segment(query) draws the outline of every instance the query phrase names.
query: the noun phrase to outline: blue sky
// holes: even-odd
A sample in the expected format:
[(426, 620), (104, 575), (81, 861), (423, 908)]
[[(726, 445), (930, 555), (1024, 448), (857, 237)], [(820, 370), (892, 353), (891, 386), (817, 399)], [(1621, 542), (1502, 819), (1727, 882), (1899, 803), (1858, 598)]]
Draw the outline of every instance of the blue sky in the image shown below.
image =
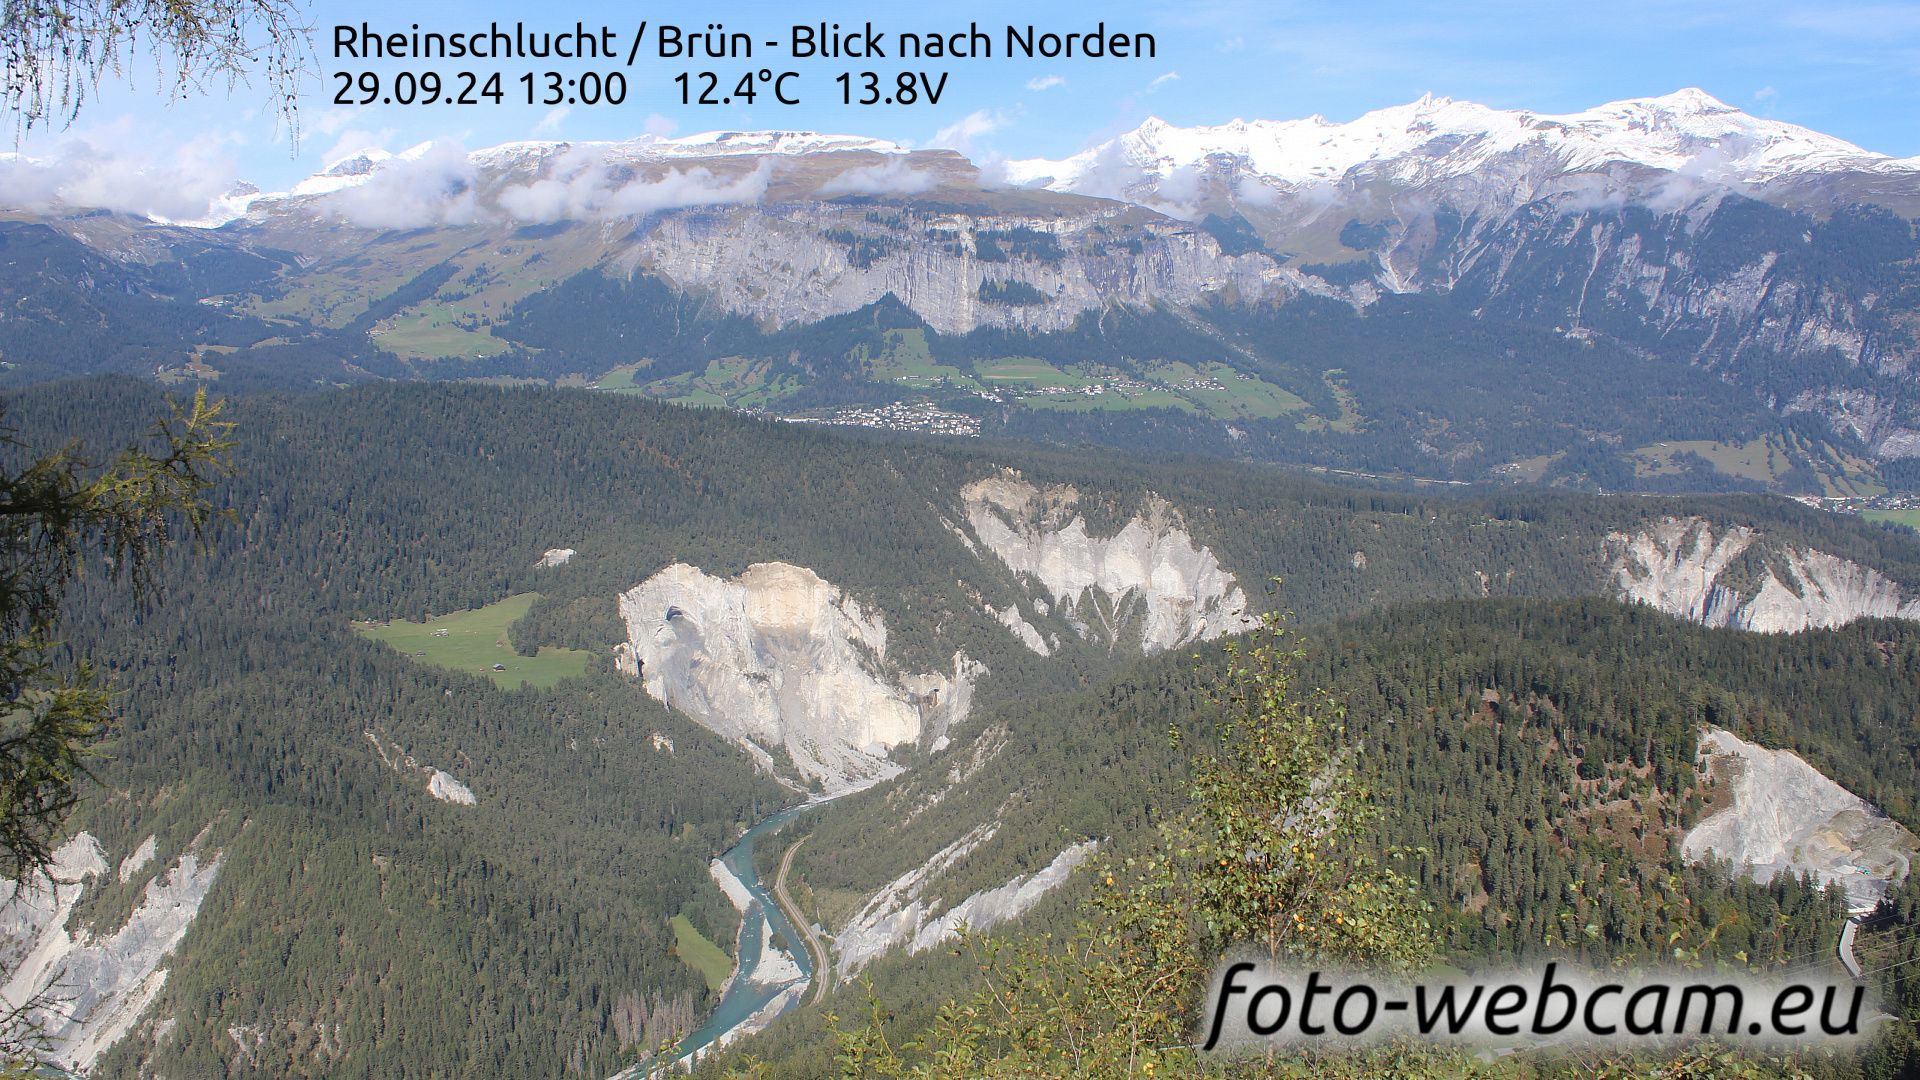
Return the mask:
[[(1920, 3), (1706, 2), (1702, 0), (1568, 4), (1498, 0), (1463, 7), (1409, 2), (1304, 3), (1197, 0), (1181, 3), (983, 3), (953, 9), (846, 2), (620, 4), (589, 0), (566, 6), (517, 2), (379, 4), (358, 0), (313, 0), (314, 69), (300, 108), (303, 133), (296, 156), (256, 88), (163, 104), (150, 69), (134, 65), (136, 85), (109, 84), (70, 130), (31, 135), (20, 149), (34, 155), (78, 154), (147, 168), (152, 183), (223, 174), (279, 189), (363, 142), (396, 150), (434, 138), (474, 148), (525, 138), (616, 139), (651, 131), (684, 135), (712, 129), (791, 128), (867, 134), (916, 145), (951, 145), (981, 157), (1063, 156), (1156, 115), (1182, 125), (1318, 114), (1338, 120), (1431, 93), (1504, 107), (1557, 113), (1693, 85), (1754, 114), (1802, 124), (1896, 157), (1920, 153)], [(706, 60), (693, 65), (725, 72), (765, 66), (801, 71), (804, 105), (682, 106), (672, 78), (690, 62), (645, 59), (627, 72), (625, 105), (559, 108), (511, 103), (501, 106), (335, 106), (333, 70), (370, 66), (333, 58), (333, 24), (368, 21), (378, 29), (460, 30), (519, 20), (538, 30), (607, 22), (628, 38), (640, 18), (694, 28), (716, 20), (765, 40), (786, 37), (793, 22), (875, 23), (883, 32), (957, 30), (974, 20), (994, 34), (995, 59), (948, 61), (796, 61), (761, 44), (751, 61)], [(1061, 32), (1090, 30), (1103, 19), (1109, 31), (1151, 32), (1159, 48), (1154, 60), (1014, 60), (999, 56), (1007, 23)], [(906, 68), (951, 73), (940, 105), (843, 107), (832, 76), (843, 70), (897, 71)], [(440, 61), (443, 71), (483, 65)], [(513, 73), (547, 62), (508, 64)]]

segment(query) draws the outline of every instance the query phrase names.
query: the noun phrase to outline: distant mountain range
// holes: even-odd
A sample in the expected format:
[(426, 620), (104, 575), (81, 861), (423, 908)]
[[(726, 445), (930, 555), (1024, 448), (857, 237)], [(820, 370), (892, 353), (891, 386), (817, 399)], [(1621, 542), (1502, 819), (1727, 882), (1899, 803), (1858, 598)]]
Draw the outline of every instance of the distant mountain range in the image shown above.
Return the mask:
[[(1863, 495), (1920, 480), (1920, 400), (1914, 381), (1920, 301), (1920, 159), (1895, 159), (1685, 91), (1560, 116), (1508, 111), (1432, 97), (1337, 124), (1316, 118), (1179, 129), (1158, 120), (1068, 158), (976, 165), (957, 154), (850, 136), (740, 131), (609, 143), (519, 142), (473, 152), (439, 144), (352, 155), (280, 194), (238, 185), (194, 227), (98, 211), (48, 163), (10, 162), (19, 207), (0, 215), (0, 296), (45, 318), (0, 322), (0, 358), (15, 381), (102, 369), (283, 386), (389, 378), (507, 377), (595, 383), (610, 390), (819, 419), (908, 400), (977, 419), (981, 433), (1182, 450), (1417, 476), (1624, 488), (1720, 487)], [(39, 328), (58, 324), (86, 348), (49, 345)]]

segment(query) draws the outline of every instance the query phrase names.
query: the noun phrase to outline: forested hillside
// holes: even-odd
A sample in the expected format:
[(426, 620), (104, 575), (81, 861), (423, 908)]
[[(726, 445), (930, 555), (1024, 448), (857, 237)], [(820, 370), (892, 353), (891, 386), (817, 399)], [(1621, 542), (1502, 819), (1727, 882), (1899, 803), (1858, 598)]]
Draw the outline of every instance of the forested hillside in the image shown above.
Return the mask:
[[(1461, 601), (1419, 605), (1303, 628), (1297, 686), (1326, 688), (1347, 707), (1344, 740), (1385, 817), (1377, 849), (1408, 853), (1397, 862), (1430, 901), (1446, 964), (1468, 968), (1520, 958), (1558, 958), (1600, 966), (1675, 957), (1713, 969), (1762, 971), (1831, 965), (1846, 902), (1839, 893), (1787, 878), (1757, 886), (1726, 865), (1696, 866), (1680, 856), (1681, 833), (1727, 801), (1727, 791), (1694, 767), (1699, 732), (1715, 726), (1797, 752), (1910, 827), (1920, 822), (1913, 780), (1920, 756), (1920, 628), (1899, 620), (1782, 637), (1691, 627), (1655, 613), (1600, 602)], [(852, 797), (812, 822), (795, 869), (822, 924), (837, 925), (849, 903), (983, 820), (1002, 828), (938, 877), (927, 895), (958, 897), (1045, 864), (1064, 843), (1101, 838), (1121, 864), (1151, 842), (1153, 828), (1182, 802), (1190, 760), (1214, 744), (1220, 712), (1212, 700), (1228, 661), (1219, 647), (1149, 662), (1095, 688), (988, 715), (972, 742), (957, 744), (906, 783)], [(883, 960), (822, 1007), (858, 1024), (869, 984), (901, 1038), (929, 1023), (936, 1006), (969, 988), (976, 967), (940, 951)], [(786, 1076), (816, 1075), (831, 1059), (832, 1038), (819, 1012), (806, 1012), (748, 1046)], [(1816, 1055), (1801, 1064), (1820, 1075), (1893, 1077), (1920, 1059), (1904, 1031), (1899, 1042), (1863, 1062)], [(1066, 935), (1083, 880), (1039, 907), (1025, 925)], [(1901, 975), (1888, 994), (1910, 994), (1910, 976)], [(1887, 941), (1906, 942), (1896, 923), (1887, 924)], [(860, 842), (884, 831), (889, 845)]]
[[(1462, 957), (1521, 951), (1553, 940), (1589, 954), (1644, 951), (1677, 929), (1704, 949), (1784, 957), (1825, 936), (1821, 901), (1793, 889), (1730, 888), (1693, 870), (1673, 893), (1665, 838), (1712, 795), (1694, 791), (1689, 739), (1707, 721), (1798, 749), (1859, 793), (1910, 819), (1914, 649), (1909, 624), (1864, 622), (1836, 632), (1781, 638), (1710, 632), (1594, 599), (1560, 607), (1480, 598), (1608, 595), (1608, 535), (1681, 513), (1741, 524), (1872, 567), (1907, 588), (1920, 582), (1920, 547), (1908, 534), (1766, 498), (1608, 499), (1543, 493), (1461, 497), (1342, 487), (1194, 458), (1129, 463), (1098, 453), (853, 436), (585, 391), (438, 384), (234, 398), (239, 444), (208, 551), (172, 560), (153, 608), (131, 611), (99, 575), (81, 580), (65, 624), (74, 655), (95, 658), (120, 692), (121, 721), (101, 748), (99, 785), (76, 819), (116, 861), (155, 835), (160, 858), (90, 888), (75, 923), (114, 928), (153, 876), (186, 849), (219, 854), (220, 869), (150, 1011), (103, 1059), (99, 1075), (223, 1075), (247, 1063), (274, 1076), (607, 1075), (712, 1005), (707, 979), (675, 955), (674, 915), (729, 950), (737, 920), (705, 869), (744, 825), (797, 798), (734, 748), (614, 670), (614, 646), (628, 637), (614, 598), (676, 561), (722, 576), (774, 559), (808, 568), (885, 620), (888, 656), (912, 671), (940, 670), (958, 650), (987, 668), (949, 747), (899, 746), (906, 780), (830, 806), (800, 866), (811, 898), (841, 910), (968, 816), (1004, 818), (999, 838), (956, 871), (955, 888), (1042, 864), (1071, 839), (1133, 835), (1180, 774), (1163, 738), (1170, 722), (1208, 737), (1197, 703), (1219, 653), (1197, 645), (1143, 660), (1139, 637), (1091, 635), (974, 536), (962, 490), (1008, 469), (1048, 493), (1071, 486), (1079, 528), (1105, 538), (1147, 513), (1213, 554), (1255, 607), (1297, 610), (1314, 646), (1311, 675), (1352, 698), (1354, 737), (1392, 799), (1392, 836), (1433, 848), (1419, 867)], [(20, 452), (77, 438), (97, 452), (140, 435), (163, 405), (156, 387), (113, 377), (29, 389), (7, 401)], [(528, 593), (540, 594), (495, 652), (504, 671), (448, 669), (365, 637), (366, 622), (434, 619)], [(544, 690), (510, 688), (542, 645), (588, 651), (585, 673)], [(950, 765), (985, 745), (998, 748), (936, 807), (909, 820), (901, 806), (943, 785)], [(1711, 903), (1746, 913), (1751, 927), (1709, 939), (1700, 911)], [(1012, 607), (1059, 646), (1042, 656), (997, 615)], [(1576, 883), (1585, 892), (1571, 925), (1552, 901)], [(562, 565), (537, 565), (558, 547), (577, 552)]]

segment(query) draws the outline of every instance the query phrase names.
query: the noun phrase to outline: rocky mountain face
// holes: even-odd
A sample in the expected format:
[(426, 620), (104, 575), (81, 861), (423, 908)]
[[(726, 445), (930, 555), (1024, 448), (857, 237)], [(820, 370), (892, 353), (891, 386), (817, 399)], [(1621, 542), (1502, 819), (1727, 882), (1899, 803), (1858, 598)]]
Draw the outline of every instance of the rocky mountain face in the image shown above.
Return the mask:
[(1755, 529), (1735, 525), (1716, 533), (1714, 524), (1696, 517), (1670, 517), (1635, 533), (1614, 532), (1607, 539), (1611, 581), (1620, 600), (1650, 605), (1674, 616), (1707, 625), (1767, 632), (1790, 632), (1819, 627), (1837, 627), (1861, 618), (1920, 618), (1920, 599), (1874, 569), (1809, 548), (1797, 548), (1767, 543)]
[[(261, 364), (272, 381), (451, 376), (488, 361), (483, 374), (596, 377), (622, 365), (649, 363), (661, 330), (602, 304), (532, 334), (523, 308), (581, 278), (656, 282), (676, 296), (675, 320), (721, 359), (739, 355), (778, 368), (759, 385), (701, 388), (743, 408), (775, 408), (805, 387), (821, 402), (934, 394), (949, 408), (995, 394), (965, 370), (925, 374), (925, 363), (868, 371), (879, 343), (765, 338), (894, 302), (930, 334), (1009, 334), (964, 345), (967, 360), (1056, 352), (1106, 365), (1071, 375), (1092, 387), (1160, 365), (1231, 360), (1313, 405), (1207, 402), (1206, 444), (1224, 452), (1364, 460), (1345, 445), (1393, 435), (1367, 418), (1407, 411), (1349, 385), (1363, 358), (1286, 343), (1319, 335), (1331, 313), (1272, 336), (1239, 325), (1241, 313), (1286, 323), (1294, 310), (1327, 300), (1361, 321), (1401, 312), (1400, 296), (1424, 297), (1488, 338), (1445, 363), (1524, 362), (1548, 350), (1531, 334), (1552, 333), (1571, 364), (1655, 363), (1667, 371), (1608, 394), (1701, 394), (1686, 372), (1703, 367), (1739, 397), (1696, 431), (1655, 431), (1654, 438), (1742, 440), (1810, 413), (1850, 452), (1887, 462), (1919, 456), (1920, 159), (1893, 159), (1799, 127), (1750, 116), (1694, 89), (1553, 116), (1431, 97), (1343, 122), (1258, 120), (1182, 130), (1157, 120), (1075, 156), (977, 167), (959, 155), (850, 136), (758, 131), (607, 143), (519, 142), (472, 152), (443, 144), (351, 155), (284, 192), (235, 191), (190, 228), (84, 212), (70, 201), (12, 208), (76, 244), (51, 267), (0, 251), (0, 273), (18, 279), (27, 304), (99, 339), (67, 363), (202, 376)], [(1457, 403), (1425, 396), (1401, 469), (1452, 469), (1487, 449)], [(1587, 429), (1553, 417), (1556, 446), (1520, 445), (1477, 470), (1568, 453)], [(1167, 340), (1107, 327), (1114, 312), (1152, 312), (1188, 330)], [(32, 358), (57, 347), (0, 324), (0, 350)], [(166, 305), (197, 344), (167, 347), (151, 330)], [(1099, 350), (1042, 347), (1049, 334), (1101, 336)], [(1008, 430), (1073, 428), (1076, 418), (1045, 412)], [(1206, 377), (1178, 370), (1158, 386), (1205, 390)], [(1594, 439), (1622, 436), (1620, 420), (1593, 419)], [(320, 363), (291, 326), (328, 341)], [(48, 238), (18, 235), (12, 251), (45, 248)], [(1541, 409), (1503, 396), (1499, 406), (1532, 417)], [(220, 349), (272, 341), (235, 359)]]
[[(889, 658), (887, 617), (805, 567), (768, 561), (727, 580), (680, 562), (664, 568), (617, 598), (628, 639), (616, 648), (616, 664), (655, 697), (745, 748), (763, 768), (839, 794), (873, 785), (901, 772), (889, 753), (904, 744), (937, 751), (948, 745), (947, 732), (970, 715), (975, 684), (989, 675), (987, 667), (958, 650), (948, 670), (910, 673)], [(961, 496), (962, 524), (949, 525), (984, 568), (997, 564), (1034, 592), (998, 608), (982, 594), (983, 611), (1029, 650), (1051, 656), (1062, 633), (1073, 633), (1105, 650), (1150, 654), (1250, 627), (1245, 593), (1213, 552), (1190, 536), (1177, 509), (1157, 496), (1112, 535), (1099, 536), (1073, 508), (1079, 494), (1066, 487), (1043, 490), (1010, 471), (966, 486)], [(1051, 641), (1021, 614), (1023, 606), (1050, 629)]]
[[(1183, 219), (1244, 218), (1273, 249), (1306, 264), (1360, 265), (1334, 278), (1354, 281), (1356, 301), (1369, 301), (1371, 291), (1448, 293), (1475, 313), (1516, 318), (1725, 368), (1785, 409), (1821, 413), (1887, 458), (1920, 454), (1908, 372), (1916, 356), (1912, 219), (1920, 210), (1920, 159), (1893, 159), (1793, 125), (1754, 118), (1693, 89), (1662, 97), (1621, 101), (1566, 116), (1507, 111), (1432, 97), (1337, 124), (1320, 119), (1246, 122), (1182, 130), (1152, 119), (1140, 129), (1065, 160), (1013, 162), (1008, 171), (1016, 181), (1142, 203)], [(1769, 370), (1782, 359), (1837, 368), (1819, 375)]]
[(1034, 873), (1017, 875), (1000, 886), (975, 892), (953, 902), (941, 897), (932, 884), (941, 874), (995, 835), (996, 827), (990, 823), (973, 830), (874, 893), (833, 939), (836, 957), (835, 977), (846, 981), (889, 950), (904, 947), (909, 954), (926, 952), (953, 938), (961, 926), (979, 932), (1025, 914), (1047, 894), (1065, 883), (1072, 871), (1098, 850), (1097, 841), (1082, 841), (1068, 846)]

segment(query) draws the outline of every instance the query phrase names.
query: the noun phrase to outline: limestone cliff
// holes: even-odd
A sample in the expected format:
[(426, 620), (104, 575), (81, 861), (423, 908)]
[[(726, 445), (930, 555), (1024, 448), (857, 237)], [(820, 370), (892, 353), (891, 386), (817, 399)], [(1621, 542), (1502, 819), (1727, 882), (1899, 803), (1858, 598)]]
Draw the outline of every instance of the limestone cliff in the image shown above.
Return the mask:
[[(1039, 584), (1084, 637), (1114, 646), (1126, 639), (1151, 654), (1198, 640), (1210, 640), (1250, 626), (1244, 592), (1210, 549), (1196, 543), (1173, 506), (1156, 497), (1113, 536), (1095, 536), (1075, 507), (1079, 495), (1070, 488), (1041, 489), (1009, 473), (968, 484), (961, 493), (966, 522), (979, 542), (1018, 576)], [(1035, 638), (1016, 629), (1016, 634), (1036, 652)]]
[[(1697, 517), (1670, 517), (1633, 533), (1611, 533), (1606, 542), (1611, 585), (1619, 599), (1650, 605), (1670, 614), (1706, 625), (1769, 632), (1786, 632), (1839, 626), (1861, 618), (1890, 617), (1920, 619), (1920, 597), (1873, 569), (1814, 549), (1765, 545), (1756, 530), (1738, 525), (1715, 532), (1715, 525)], [(1744, 558), (1750, 581), (1729, 582), (1731, 567)]]
[[(891, 293), (939, 332), (961, 334), (983, 326), (1009, 326), (1037, 330), (1066, 330), (1084, 313), (1113, 305), (1194, 304), (1226, 291), (1247, 299), (1282, 297), (1326, 285), (1259, 255), (1227, 255), (1209, 234), (1180, 222), (1155, 218), (1119, 205), (1075, 201), (1073, 212), (894, 214), (882, 225), (863, 207), (810, 203), (729, 207), (663, 216), (644, 231), (614, 263), (630, 272), (645, 270), (718, 302), (724, 308), (774, 323), (811, 322), (860, 308)], [(1044, 300), (1011, 306), (982, 299), (982, 284), (1026, 284)], [(1033, 257), (999, 248), (1008, 234), (1028, 238)]]
[(687, 564), (673, 563), (618, 598), (629, 639), (619, 653), (620, 667), (641, 679), (649, 694), (742, 746), (766, 768), (782, 772), (789, 766), (804, 781), (818, 781), (829, 793), (858, 789), (898, 774), (900, 768), (886, 757), (893, 747), (938, 738), (970, 709), (972, 685), (986, 668), (956, 653), (951, 673), (903, 674), (888, 661), (886, 621), (807, 568), (771, 561), (755, 564), (733, 580), (717, 578)]
[(1720, 729), (1704, 734), (1700, 750), (1718, 781), (1732, 784), (1732, 805), (1708, 817), (1686, 835), (1682, 849), (1685, 857), (1698, 863), (1712, 857), (1729, 861), (1760, 882), (1782, 873), (1812, 873), (1821, 883), (1841, 883), (1856, 911), (1871, 908), (1909, 873), (1920, 839), (1789, 751), (1768, 750)]
[[(191, 843), (172, 865), (147, 881), (141, 900), (120, 927), (106, 934), (68, 924), (89, 883), (109, 874), (106, 856), (93, 836), (82, 831), (57, 850), (51, 876), (41, 876), (15, 891), (11, 882), (0, 882), (0, 893), (12, 897), (0, 910), (0, 942), (5, 948), (7, 981), (0, 989), (0, 1003), (15, 1008), (40, 999), (30, 1010), (46, 1037), (49, 1057), (62, 1067), (81, 1074), (132, 1028), (162, 990), (168, 975), (163, 963), (191, 926), (219, 870), (220, 854), (200, 851)], [(123, 881), (139, 872), (155, 841), (150, 838), (121, 863)]]

